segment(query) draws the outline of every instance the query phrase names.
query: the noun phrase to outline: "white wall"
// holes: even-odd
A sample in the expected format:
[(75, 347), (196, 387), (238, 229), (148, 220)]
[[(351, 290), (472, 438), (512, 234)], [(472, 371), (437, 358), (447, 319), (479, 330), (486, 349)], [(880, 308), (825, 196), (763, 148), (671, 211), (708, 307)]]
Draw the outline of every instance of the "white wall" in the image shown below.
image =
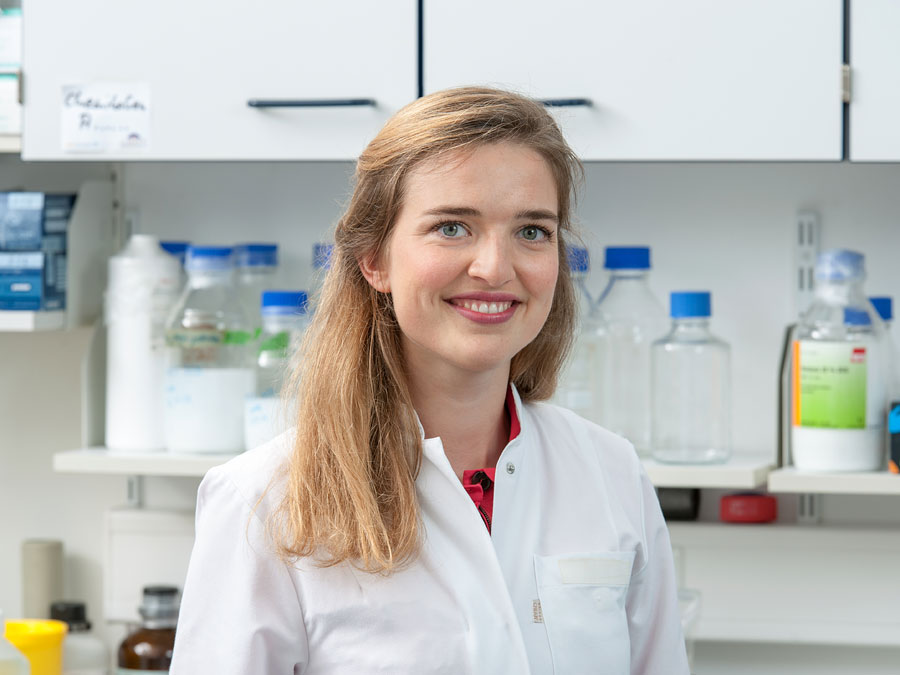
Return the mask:
[[(777, 364), (783, 327), (792, 319), (792, 239), (796, 211), (811, 208), (821, 212), (825, 246), (850, 246), (867, 254), (870, 294), (900, 295), (900, 280), (894, 259), (899, 251), (900, 165), (798, 164), (632, 164), (590, 164), (578, 214), (596, 262), (607, 244), (650, 244), (654, 251), (653, 287), (662, 300), (669, 290), (707, 288), (713, 291), (714, 328), (734, 349), (734, 423), (737, 447), (775, 453)], [(78, 355), (73, 336), (0, 336), (0, 591), (0, 604), (14, 615), (19, 607), (18, 547), (25, 536), (62, 537), (72, 557), (67, 592), (91, 600), (93, 617), (99, 618), (101, 511), (124, 502), (124, 478), (58, 475), (49, 470), (52, 452), (78, 446)], [(137, 212), (137, 229), (166, 237), (217, 243), (272, 239), (282, 244), (286, 284), (305, 286), (309, 278), (312, 243), (328, 234), (347, 196), (351, 164), (127, 164), (124, 173), (125, 206)], [(797, 673), (896, 672), (900, 650), (700, 645), (696, 670), (700, 673)], [(900, 522), (900, 498), (827, 498), (824, 505), (827, 522)], [(3, 178), (0, 187), (67, 180), (105, 172), (103, 166), (4, 165), (2, 176), (24, 176), (19, 183)], [(150, 503), (184, 505), (197, 482), (156, 480), (147, 485)]]

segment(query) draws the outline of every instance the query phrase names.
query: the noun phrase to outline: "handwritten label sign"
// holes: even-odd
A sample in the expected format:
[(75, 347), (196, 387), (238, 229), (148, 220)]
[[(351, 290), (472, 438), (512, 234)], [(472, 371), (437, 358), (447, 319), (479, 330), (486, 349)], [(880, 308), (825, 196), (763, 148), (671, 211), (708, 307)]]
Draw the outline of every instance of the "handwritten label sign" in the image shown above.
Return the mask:
[(75, 153), (100, 153), (147, 149), (149, 145), (150, 113), (150, 93), (148, 84), (123, 84), (94, 83), (83, 85), (66, 85), (62, 87), (61, 116), (61, 138), (63, 151)]

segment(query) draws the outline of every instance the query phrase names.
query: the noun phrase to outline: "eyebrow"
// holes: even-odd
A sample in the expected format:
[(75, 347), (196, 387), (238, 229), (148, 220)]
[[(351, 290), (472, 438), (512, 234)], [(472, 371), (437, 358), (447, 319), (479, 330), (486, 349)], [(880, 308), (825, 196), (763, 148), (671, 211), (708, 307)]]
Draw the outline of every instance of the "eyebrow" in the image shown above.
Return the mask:
[[(479, 217), (482, 215), (480, 211), (471, 207), (441, 206), (424, 212), (424, 215), (443, 216), (474, 217)], [(516, 219), (541, 220), (549, 220), (554, 222), (558, 222), (558, 215), (552, 211), (541, 209), (525, 209), (516, 213)]]

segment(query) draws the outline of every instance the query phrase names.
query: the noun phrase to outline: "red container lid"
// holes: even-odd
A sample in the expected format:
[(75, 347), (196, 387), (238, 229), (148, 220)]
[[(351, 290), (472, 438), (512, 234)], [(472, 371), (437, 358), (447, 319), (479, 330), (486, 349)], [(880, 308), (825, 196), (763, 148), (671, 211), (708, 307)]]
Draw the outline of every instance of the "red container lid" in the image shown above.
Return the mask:
[(724, 522), (739, 523), (765, 523), (774, 521), (777, 517), (777, 501), (774, 496), (756, 493), (741, 493), (723, 496), (720, 501), (720, 520)]

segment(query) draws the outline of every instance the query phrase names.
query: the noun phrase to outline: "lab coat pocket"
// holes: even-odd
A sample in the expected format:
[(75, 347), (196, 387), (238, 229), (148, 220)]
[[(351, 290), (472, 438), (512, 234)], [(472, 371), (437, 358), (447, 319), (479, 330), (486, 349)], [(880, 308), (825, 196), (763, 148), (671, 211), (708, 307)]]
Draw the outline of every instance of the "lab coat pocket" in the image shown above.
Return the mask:
[(625, 604), (635, 553), (631, 551), (622, 551), (548, 556), (535, 556), (535, 572), (541, 610), (550, 645), (555, 675), (582, 675), (589, 674), (628, 675), (630, 667), (630, 644)]

